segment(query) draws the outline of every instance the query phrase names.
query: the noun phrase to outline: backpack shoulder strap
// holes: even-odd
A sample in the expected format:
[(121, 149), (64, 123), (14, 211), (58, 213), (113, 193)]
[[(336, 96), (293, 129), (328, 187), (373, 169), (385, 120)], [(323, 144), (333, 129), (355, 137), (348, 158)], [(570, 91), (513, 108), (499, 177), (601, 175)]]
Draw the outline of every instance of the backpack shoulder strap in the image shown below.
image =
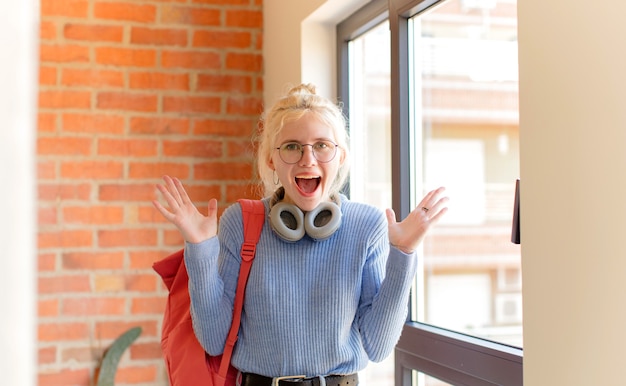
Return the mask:
[(240, 253), (242, 258), (239, 275), (234, 305), (232, 324), (227, 337), (219, 372), (220, 376), (226, 376), (230, 362), (234, 346), (238, 337), (246, 285), (256, 250), (256, 246), (262, 230), (265, 218), (265, 207), (262, 201), (258, 200), (240, 199), (238, 201), (242, 208), (244, 239)]

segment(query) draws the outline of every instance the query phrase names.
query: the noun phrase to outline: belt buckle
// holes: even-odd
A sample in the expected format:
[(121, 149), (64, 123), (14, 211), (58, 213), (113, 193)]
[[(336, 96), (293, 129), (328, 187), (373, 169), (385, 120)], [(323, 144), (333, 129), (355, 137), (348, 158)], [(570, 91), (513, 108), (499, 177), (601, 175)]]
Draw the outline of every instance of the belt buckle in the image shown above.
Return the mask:
[(306, 378), (306, 375), (295, 375), (291, 376), (288, 376), (274, 377), (272, 380), (271, 386), (279, 386), (279, 382), (283, 380), (299, 379), (303, 379)]

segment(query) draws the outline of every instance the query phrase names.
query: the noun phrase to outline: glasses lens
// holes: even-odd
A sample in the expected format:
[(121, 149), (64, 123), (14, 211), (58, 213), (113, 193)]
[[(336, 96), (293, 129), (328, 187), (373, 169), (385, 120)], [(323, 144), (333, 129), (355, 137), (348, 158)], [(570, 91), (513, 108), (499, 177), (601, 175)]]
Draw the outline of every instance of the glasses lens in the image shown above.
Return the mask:
[(302, 149), (302, 145), (296, 142), (289, 142), (281, 145), (279, 149), (279, 154), (282, 160), (287, 163), (291, 164), (296, 163), (301, 159), (303, 153)]
[(320, 141), (315, 143), (312, 147), (315, 158), (320, 162), (328, 162), (332, 160), (336, 154), (336, 150), (337, 146), (333, 143), (328, 141)]

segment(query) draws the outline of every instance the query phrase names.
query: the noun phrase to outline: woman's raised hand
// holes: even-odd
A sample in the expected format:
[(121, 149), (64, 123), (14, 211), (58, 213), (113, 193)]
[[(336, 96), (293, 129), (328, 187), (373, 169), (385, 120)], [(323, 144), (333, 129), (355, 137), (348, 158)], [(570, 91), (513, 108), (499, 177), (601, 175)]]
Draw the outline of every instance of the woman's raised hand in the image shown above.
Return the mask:
[(217, 200), (211, 199), (208, 204), (208, 210), (207, 217), (200, 213), (189, 197), (180, 180), (167, 176), (163, 176), (164, 185), (157, 184), (157, 188), (167, 203), (169, 208), (164, 207), (158, 200), (153, 200), (153, 204), (156, 208), (164, 217), (178, 228), (185, 241), (192, 243), (197, 243), (213, 237), (217, 234)]
[(389, 240), (392, 245), (407, 253), (413, 252), (421, 243), (429, 230), (447, 211), (447, 207), (443, 206), (448, 202), (448, 197), (441, 197), (445, 189), (442, 187), (432, 191), (425, 196), (414, 210), (401, 222), (396, 222), (395, 212), (391, 209), (386, 210), (388, 225)]

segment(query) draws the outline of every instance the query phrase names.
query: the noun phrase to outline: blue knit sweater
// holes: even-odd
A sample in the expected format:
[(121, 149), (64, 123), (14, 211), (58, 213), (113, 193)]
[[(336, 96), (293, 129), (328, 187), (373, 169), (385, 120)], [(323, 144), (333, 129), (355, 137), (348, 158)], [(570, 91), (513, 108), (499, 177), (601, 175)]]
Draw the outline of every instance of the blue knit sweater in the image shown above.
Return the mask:
[[(332, 237), (323, 241), (315, 241), (307, 236), (295, 243), (285, 242), (274, 233), (267, 218), (258, 244), (247, 287), (239, 337), (231, 362), (238, 370), (267, 376), (349, 374), (362, 370), (370, 360), (381, 361), (390, 354), (398, 340), (406, 317), (408, 298), (417, 263), (415, 254), (408, 255), (389, 245), (386, 220), (382, 212), (370, 206), (350, 201), (342, 195), (342, 224)], [(185, 247), (185, 261), (189, 275), (189, 288), (192, 304), (192, 317), (196, 334), (206, 351), (214, 355), (222, 353), (230, 325), (240, 262), (240, 247), (243, 241), (242, 214), (240, 205), (233, 205), (225, 210), (220, 220), (218, 236), (197, 244), (187, 243)], [(265, 198), (266, 214), (270, 205)]]

